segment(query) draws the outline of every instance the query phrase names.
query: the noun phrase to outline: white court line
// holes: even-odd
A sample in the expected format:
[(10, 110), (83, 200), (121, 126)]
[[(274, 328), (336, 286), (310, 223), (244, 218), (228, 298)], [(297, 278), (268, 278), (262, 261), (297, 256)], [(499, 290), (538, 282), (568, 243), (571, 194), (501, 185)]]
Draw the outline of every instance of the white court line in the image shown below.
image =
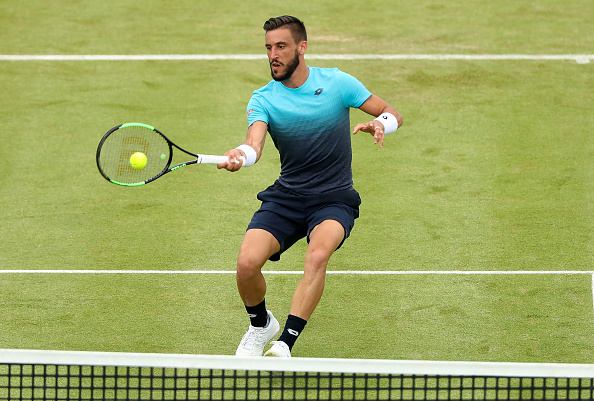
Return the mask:
[[(594, 271), (434, 271), (358, 271), (327, 271), (327, 275), (584, 275), (588, 274), (593, 276), (593, 292), (594, 290)], [(49, 269), (37, 270), (17, 269), (19, 270), (0, 270), (0, 274), (162, 274), (166, 275), (187, 274), (213, 274), (218, 275), (231, 274), (235, 274), (237, 271), (221, 270), (53, 270)], [(301, 275), (304, 271), (262, 271), (263, 274), (276, 275)]]
[[(592, 287), (593, 307), (594, 309), (594, 271), (327, 271), (327, 275), (482, 275), (480, 276), (489, 275), (586, 275), (588, 274), (592, 276)], [(162, 275), (201, 274), (213, 274), (224, 275), (235, 274), (235, 271), (220, 270), (0, 270), (0, 274), (102, 274), (121, 275), (125, 274), (134, 275), (145, 275), (149, 274)], [(266, 275), (302, 275), (303, 271), (261, 271)]]
[[(594, 59), (594, 55), (590, 54), (539, 55), (517, 54), (488, 54), (476, 55), (454, 54), (308, 54), (305, 58), (313, 60), (433, 60), (437, 61), (446, 60), (484, 60), (488, 61), (499, 60), (529, 60), (560, 61), (567, 60), (574, 61), (580, 64), (586, 64)], [(221, 60), (263, 60), (268, 57), (264, 54), (222, 54), (218, 55), (206, 54), (166, 54), (162, 55), (0, 55), (0, 61), (148, 61), (152, 60), (161, 61), (198, 61)]]
[(592, 293), (593, 307), (594, 309), (594, 274), (593, 272), (592, 279)]

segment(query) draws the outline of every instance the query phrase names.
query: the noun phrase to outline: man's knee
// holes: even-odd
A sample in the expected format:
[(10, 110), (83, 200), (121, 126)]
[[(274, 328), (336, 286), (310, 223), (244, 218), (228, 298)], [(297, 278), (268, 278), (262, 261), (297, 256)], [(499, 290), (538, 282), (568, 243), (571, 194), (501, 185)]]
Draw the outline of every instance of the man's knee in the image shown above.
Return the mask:
[(257, 256), (248, 252), (240, 252), (237, 261), (237, 273), (238, 277), (244, 279), (248, 279), (256, 275), (260, 274), (261, 269), (266, 259), (262, 260), (262, 256)]
[(275, 238), (268, 232), (261, 230), (248, 230), (245, 236), (241, 246), (237, 261), (237, 272), (239, 277), (249, 279), (249, 278), (260, 274), (261, 269), (271, 255), (279, 251), (280, 246)]

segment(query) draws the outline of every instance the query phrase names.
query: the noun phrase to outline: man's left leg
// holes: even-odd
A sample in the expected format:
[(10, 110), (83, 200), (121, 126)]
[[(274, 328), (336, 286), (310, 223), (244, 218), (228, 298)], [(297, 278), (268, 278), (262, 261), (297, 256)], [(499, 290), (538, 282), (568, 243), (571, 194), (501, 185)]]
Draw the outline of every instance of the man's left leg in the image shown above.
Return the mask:
[(278, 341), (273, 342), (273, 346), (264, 356), (279, 356), (290, 357), (290, 351), (321, 298), (325, 283), (326, 269), (330, 258), (345, 238), (345, 230), (341, 223), (335, 220), (325, 220), (313, 229), (309, 236), (309, 242), (304, 265), (304, 274), (293, 295), (291, 304), (290, 313), (283, 332)]

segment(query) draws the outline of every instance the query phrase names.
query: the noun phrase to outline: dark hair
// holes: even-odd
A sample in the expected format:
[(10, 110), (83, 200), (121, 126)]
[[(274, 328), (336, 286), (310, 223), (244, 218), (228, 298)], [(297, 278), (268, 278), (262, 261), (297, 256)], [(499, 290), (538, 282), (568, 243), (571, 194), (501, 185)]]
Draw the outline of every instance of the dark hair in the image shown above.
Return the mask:
[(263, 28), (266, 32), (277, 29), (283, 27), (289, 28), (296, 43), (303, 41), (307, 41), (307, 35), (305, 26), (303, 22), (297, 18), (292, 16), (285, 15), (279, 17), (271, 18), (265, 22)]

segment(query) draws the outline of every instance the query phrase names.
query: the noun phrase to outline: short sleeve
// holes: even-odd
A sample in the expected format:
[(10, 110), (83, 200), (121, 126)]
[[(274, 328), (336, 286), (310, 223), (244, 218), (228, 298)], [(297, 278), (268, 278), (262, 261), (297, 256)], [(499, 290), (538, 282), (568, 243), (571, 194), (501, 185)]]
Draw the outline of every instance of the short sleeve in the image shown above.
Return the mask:
[(265, 109), (261, 104), (259, 100), (260, 95), (255, 91), (252, 96), (248, 104), (246, 109), (246, 113), (248, 121), (250, 127), (254, 122), (259, 121), (266, 122), (264, 123), (269, 124), (269, 118), (268, 114)]
[(338, 70), (336, 75), (341, 88), (345, 107), (359, 108), (365, 101), (367, 101), (372, 94), (358, 79), (347, 73)]

